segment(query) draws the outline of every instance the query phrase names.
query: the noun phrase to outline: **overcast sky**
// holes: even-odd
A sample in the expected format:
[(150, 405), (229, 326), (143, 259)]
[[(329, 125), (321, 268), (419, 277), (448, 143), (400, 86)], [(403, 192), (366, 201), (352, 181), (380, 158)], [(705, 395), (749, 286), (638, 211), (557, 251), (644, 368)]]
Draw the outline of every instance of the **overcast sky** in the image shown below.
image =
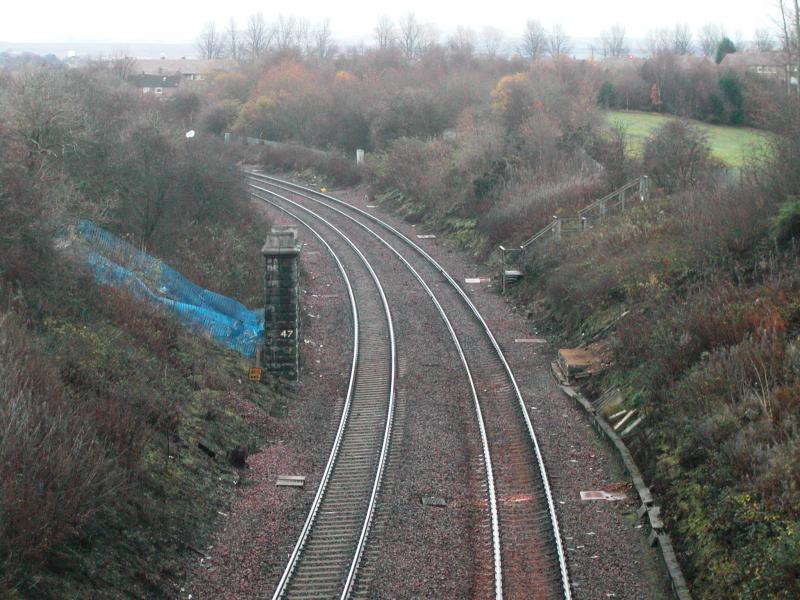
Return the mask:
[(279, 12), (316, 21), (329, 17), (335, 37), (339, 39), (369, 38), (378, 16), (384, 14), (395, 17), (414, 12), (421, 23), (434, 23), (443, 34), (460, 25), (478, 29), (490, 25), (515, 36), (521, 31), (527, 19), (534, 18), (546, 25), (562, 24), (572, 37), (595, 37), (602, 30), (616, 23), (624, 25), (630, 38), (642, 38), (649, 29), (670, 26), (677, 22), (687, 23), (694, 30), (708, 22), (721, 23), (732, 36), (738, 30), (745, 39), (750, 39), (755, 28), (774, 28), (775, 0), (670, 0), (662, 2), (627, 0), (572, 0), (528, 2), (496, 0), (486, 2), (429, 0), (304, 0), (300, 2), (279, 3), (249, 0), (137, 0), (132, 2), (101, 0), (4, 0), (0, 12), (0, 42), (192, 42), (206, 22), (215, 20), (220, 26), (234, 16), (242, 25), (249, 14), (261, 11), (267, 20), (275, 18)]

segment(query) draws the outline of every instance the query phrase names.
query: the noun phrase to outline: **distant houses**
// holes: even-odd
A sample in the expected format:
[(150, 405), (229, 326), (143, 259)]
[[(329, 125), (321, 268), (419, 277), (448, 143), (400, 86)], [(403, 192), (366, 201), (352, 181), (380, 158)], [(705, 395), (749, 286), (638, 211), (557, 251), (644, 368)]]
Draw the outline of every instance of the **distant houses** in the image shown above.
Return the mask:
[(780, 80), (783, 84), (788, 84), (794, 87), (798, 85), (798, 65), (790, 65), (785, 52), (775, 51), (767, 52), (739, 52), (727, 54), (721, 62), (720, 67), (766, 79)]
[(127, 81), (138, 89), (141, 96), (150, 96), (165, 99), (176, 92), (181, 86), (191, 82), (198, 82), (206, 79), (216, 72), (232, 71), (238, 67), (236, 61), (225, 59), (187, 59), (136, 59), (130, 67)]
[(165, 99), (176, 92), (180, 84), (181, 75), (163, 75), (143, 74), (130, 75), (126, 80), (138, 89), (141, 96), (152, 96)]

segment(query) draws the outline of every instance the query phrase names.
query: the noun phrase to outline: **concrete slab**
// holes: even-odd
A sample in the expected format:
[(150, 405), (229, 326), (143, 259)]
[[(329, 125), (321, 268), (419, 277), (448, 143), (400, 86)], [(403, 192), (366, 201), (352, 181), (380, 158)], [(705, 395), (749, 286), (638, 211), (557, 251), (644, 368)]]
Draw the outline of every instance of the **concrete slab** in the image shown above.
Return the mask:
[(593, 490), (589, 491), (580, 491), (581, 500), (586, 501), (596, 500), (611, 501), (619, 501), (627, 499), (627, 495), (621, 492), (608, 492), (600, 490)]
[(276, 482), (276, 486), (283, 487), (304, 487), (306, 476), (286, 475), (279, 475)]

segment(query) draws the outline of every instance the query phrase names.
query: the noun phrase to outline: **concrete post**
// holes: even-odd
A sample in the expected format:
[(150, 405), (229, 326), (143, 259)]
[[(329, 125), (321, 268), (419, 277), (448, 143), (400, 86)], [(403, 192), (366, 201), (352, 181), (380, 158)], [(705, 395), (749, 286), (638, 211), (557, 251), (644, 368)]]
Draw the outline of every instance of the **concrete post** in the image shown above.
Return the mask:
[(639, 188), (640, 200), (643, 202), (647, 202), (649, 199), (649, 176), (645, 175), (640, 178)]
[(505, 274), (506, 270), (506, 249), (501, 244), (499, 247), (501, 254), (501, 268), (502, 294), (506, 294), (506, 278)]
[(561, 241), (561, 220), (557, 218), (559, 217), (554, 217), (555, 221), (554, 232), (554, 239), (557, 243)]
[(296, 382), (299, 374), (299, 351), (298, 336), (299, 320), (298, 287), (298, 259), (302, 244), (296, 239), (297, 230), (292, 227), (281, 227), (275, 226), (268, 235), (262, 250), (265, 260), (265, 335), (262, 362), (265, 371), (276, 377)]

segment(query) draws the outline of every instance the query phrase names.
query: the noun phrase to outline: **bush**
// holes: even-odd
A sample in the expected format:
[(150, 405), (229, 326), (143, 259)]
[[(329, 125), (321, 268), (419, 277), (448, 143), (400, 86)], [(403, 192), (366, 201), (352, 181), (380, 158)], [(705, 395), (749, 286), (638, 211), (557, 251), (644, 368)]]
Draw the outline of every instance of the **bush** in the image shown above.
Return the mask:
[(141, 450), (142, 438), (141, 424), (103, 399), (78, 402), (68, 396), (59, 384), (60, 375), (47, 360), (31, 347), (13, 315), (5, 313), (0, 315), (0, 558), (8, 570), (19, 567), (21, 562), (42, 560), (48, 552), (77, 533), (97, 511), (107, 507), (128, 486), (128, 477), (121, 464), (136, 459)]
[(635, 159), (631, 157), (628, 148), (628, 132), (621, 124), (614, 124), (609, 131), (595, 135), (588, 147), (589, 154), (605, 168), (605, 176), (610, 189), (617, 189), (631, 180), (640, 173), (641, 168)]
[(414, 213), (415, 218), (429, 218), (434, 221), (452, 215), (458, 208), (463, 207), (472, 187), (470, 178), (459, 169), (455, 161), (454, 144), (443, 140), (432, 140), (427, 142), (412, 138), (401, 138), (392, 142), (385, 152), (372, 160), (370, 166), (370, 179), (374, 191), (379, 194), (398, 194), (405, 203), (405, 211)]
[(208, 106), (201, 111), (198, 120), (200, 130), (218, 136), (230, 131), (236, 120), (241, 105), (235, 100), (227, 99)]
[(322, 151), (291, 143), (265, 145), (258, 155), (258, 162), (267, 167), (291, 171), (299, 171), (310, 170), (339, 186), (352, 186), (358, 184), (361, 180), (362, 174), (354, 159), (350, 160), (341, 154), (333, 151)]
[(579, 168), (573, 166), (565, 159), (562, 166), (563, 171), (558, 178), (548, 179), (533, 177), (521, 177), (498, 195), (492, 207), (480, 222), (480, 230), (487, 236), (490, 246), (511, 240), (520, 242), (549, 223), (554, 215), (564, 211), (570, 212), (587, 204), (589, 199), (600, 190), (598, 178), (581, 173)]
[(670, 193), (696, 186), (710, 180), (713, 170), (713, 163), (711, 157), (711, 149), (705, 133), (684, 121), (672, 120), (657, 128), (645, 141), (643, 164), (645, 170), (658, 185)]
[(773, 234), (779, 246), (785, 247), (794, 240), (800, 237), (800, 198), (793, 196), (787, 199), (781, 206), (772, 224)]

